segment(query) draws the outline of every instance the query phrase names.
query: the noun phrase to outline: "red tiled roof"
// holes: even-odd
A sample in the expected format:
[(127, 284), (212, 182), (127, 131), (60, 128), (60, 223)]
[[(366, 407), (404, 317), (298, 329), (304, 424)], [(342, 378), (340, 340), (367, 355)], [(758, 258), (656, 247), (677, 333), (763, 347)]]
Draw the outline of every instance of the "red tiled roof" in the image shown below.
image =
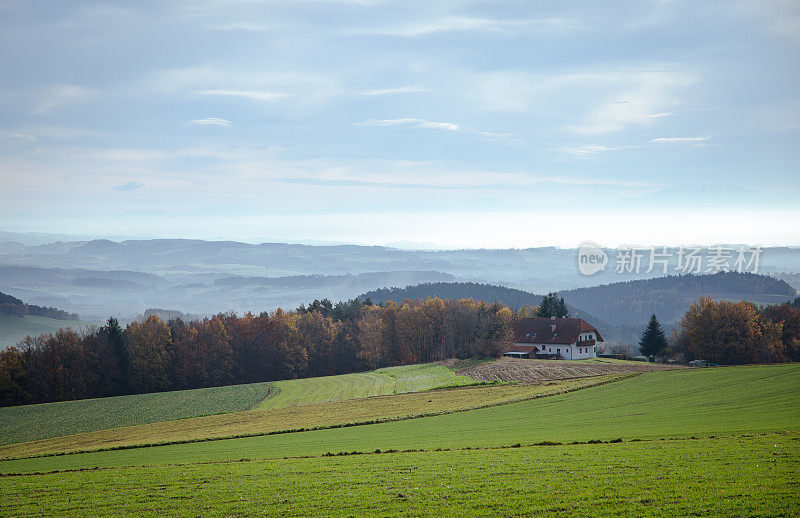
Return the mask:
[(595, 332), (597, 342), (602, 342), (603, 340), (596, 328), (579, 318), (550, 318), (534, 317), (521, 319), (514, 327), (514, 343), (562, 344), (566, 345), (574, 343), (582, 332)]

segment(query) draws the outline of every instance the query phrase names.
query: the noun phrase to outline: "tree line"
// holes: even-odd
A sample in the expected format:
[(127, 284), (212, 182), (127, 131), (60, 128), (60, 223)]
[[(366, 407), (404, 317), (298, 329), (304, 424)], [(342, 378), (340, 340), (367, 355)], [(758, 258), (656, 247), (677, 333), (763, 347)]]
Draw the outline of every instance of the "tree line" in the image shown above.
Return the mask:
[(683, 317), (671, 341), (669, 352), (683, 356), (687, 361), (701, 359), (723, 364), (740, 364), (800, 361), (800, 298), (794, 302), (760, 307), (750, 302), (717, 301), (703, 297), (692, 304)]
[(355, 300), (334, 304), (324, 299), (288, 312), (279, 309), (271, 313), (237, 315), (225, 312), (202, 320), (185, 322), (179, 317), (165, 321), (154, 315), (123, 327), (112, 317), (101, 327), (79, 332), (66, 328), (53, 333), (27, 337), (15, 346), (0, 352), (0, 406), (120, 395), (340, 374), (389, 366), (436, 361), (450, 358), (493, 357), (501, 355), (509, 343), (516, 313), (500, 303), (489, 304), (471, 299), (445, 300), (434, 297), (429, 299), (372, 305), (370, 301)]

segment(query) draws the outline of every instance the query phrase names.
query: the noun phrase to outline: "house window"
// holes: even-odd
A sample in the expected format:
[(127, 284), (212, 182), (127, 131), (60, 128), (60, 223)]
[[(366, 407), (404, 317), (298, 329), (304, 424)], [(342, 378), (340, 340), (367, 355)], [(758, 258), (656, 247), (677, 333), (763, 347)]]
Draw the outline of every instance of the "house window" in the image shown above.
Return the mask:
[(559, 354), (560, 354), (560, 349), (557, 349), (556, 353)]

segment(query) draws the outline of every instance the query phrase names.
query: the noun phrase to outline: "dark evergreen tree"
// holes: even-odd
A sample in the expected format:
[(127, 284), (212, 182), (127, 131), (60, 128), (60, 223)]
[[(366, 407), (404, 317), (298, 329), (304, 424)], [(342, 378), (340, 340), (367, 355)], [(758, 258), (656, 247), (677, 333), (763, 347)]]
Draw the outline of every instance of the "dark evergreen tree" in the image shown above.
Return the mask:
[(649, 323), (642, 336), (639, 343), (639, 348), (642, 354), (649, 357), (659, 355), (667, 348), (668, 344), (665, 334), (654, 313), (650, 319)]
[(569, 313), (566, 305), (564, 299), (558, 297), (557, 293), (553, 292), (543, 297), (535, 316), (548, 318), (554, 316), (558, 318), (569, 317)]
[(110, 317), (104, 326), (99, 328), (97, 334), (99, 348), (97, 352), (102, 388), (101, 395), (119, 395), (129, 393), (128, 379), (129, 373), (129, 360), (123, 340), (123, 331), (116, 318)]

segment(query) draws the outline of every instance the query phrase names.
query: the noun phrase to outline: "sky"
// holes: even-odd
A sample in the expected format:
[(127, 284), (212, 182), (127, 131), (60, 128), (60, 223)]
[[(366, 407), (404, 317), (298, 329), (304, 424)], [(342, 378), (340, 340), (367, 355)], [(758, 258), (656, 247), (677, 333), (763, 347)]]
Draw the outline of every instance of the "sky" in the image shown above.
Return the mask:
[(0, 230), (96, 235), (464, 247), (576, 246), (587, 239), (605, 246), (736, 243), (800, 245), (800, 3), (794, 0), (724, 1), (639, 0), (585, 1), (194, 0), (118, 2), (0, 0)]

